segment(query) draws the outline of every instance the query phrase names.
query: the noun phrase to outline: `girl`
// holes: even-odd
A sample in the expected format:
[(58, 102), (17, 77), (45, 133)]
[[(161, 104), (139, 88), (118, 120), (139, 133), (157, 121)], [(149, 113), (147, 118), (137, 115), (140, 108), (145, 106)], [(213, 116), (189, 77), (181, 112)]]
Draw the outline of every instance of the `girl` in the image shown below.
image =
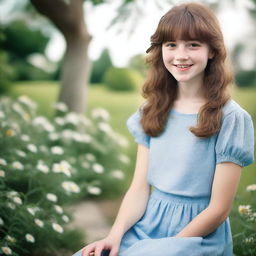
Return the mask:
[(118, 215), (108, 236), (101, 240), (88, 245), (78, 252), (76, 256), (100, 255), (121, 256), (232, 256), (232, 237), (229, 219), (229, 215), (239, 182), (242, 168), (254, 162), (254, 138), (253, 123), (250, 115), (237, 103), (231, 99), (228, 89), (233, 77), (226, 67), (226, 52), (220, 26), (213, 12), (205, 6), (197, 3), (186, 3), (173, 8), (162, 17), (156, 31), (151, 38), (151, 47), (147, 50), (149, 67), (147, 79), (143, 87), (143, 95), (147, 100), (127, 121), (127, 126), (138, 144), (137, 160), (134, 177), (121, 205)]

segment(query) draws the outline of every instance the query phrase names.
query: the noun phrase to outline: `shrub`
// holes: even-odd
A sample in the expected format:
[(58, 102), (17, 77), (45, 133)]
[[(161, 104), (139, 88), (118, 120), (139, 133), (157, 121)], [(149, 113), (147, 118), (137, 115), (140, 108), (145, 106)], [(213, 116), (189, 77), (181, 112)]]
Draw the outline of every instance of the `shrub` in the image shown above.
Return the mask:
[(234, 251), (236, 255), (243, 256), (251, 256), (256, 255), (256, 200), (255, 196), (256, 190), (256, 184), (252, 184), (247, 186), (246, 191), (251, 194), (250, 201), (249, 203), (241, 205), (239, 205), (238, 210), (237, 220), (239, 223), (241, 227), (241, 232), (233, 235), (234, 247)]
[(237, 83), (239, 87), (243, 87), (256, 86), (256, 72), (255, 70), (251, 70), (247, 71), (242, 70), (237, 73), (235, 77), (236, 79), (236, 83)]
[(0, 253), (7, 254), (11, 251), (13, 255), (55, 255), (61, 251), (62, 255), (71, 251), (75, 251), (83, 246), (81, 232), (68, 229), (65, 225), (72, 219), (72, 215), (64, 209), (66, 205), (82, 197), (97, 197), (109, 190), (116, 192), (121, 185), (124, 177), (124, 172), (120, 170), (120, 165), (129, 159), (122, 152), (122, 148), (127, 145), (126, 139), (112, 130), (108, 122), (108, 113), (102, 109), (95, 109), (91, 112), (92, 118), (88, 118), (68, 111), (66, 105), (58, 102), (55, 107), (58, 115), (51, 121), (44, 117), (37, 115), (35, 103), (25, 96), (21, 96), (16, 101), (9, 98), (2, 98), (0, 102), (0, 221)]
[(109, 68), (106, 73), (105, 73), (104, 80), (103, 80), (107, 87), (112, 90), (121, 91), (132, 91), (139, 87), (142, 81), (142, 78), (139, 73), (134, 70), (125, 68)]

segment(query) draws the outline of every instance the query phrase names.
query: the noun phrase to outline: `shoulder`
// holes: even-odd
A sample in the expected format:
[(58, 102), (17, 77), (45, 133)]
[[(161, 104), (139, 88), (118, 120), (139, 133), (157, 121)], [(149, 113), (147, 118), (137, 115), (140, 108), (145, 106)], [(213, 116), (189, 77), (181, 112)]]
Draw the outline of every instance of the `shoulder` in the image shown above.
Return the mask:
[(236, 100), (231, 99), (224, 105), (223, 110), (223, 115), (222, 120), (224, 120), (233, 117), (239, 118), (252, 119), (250, 114), (235, 101)]

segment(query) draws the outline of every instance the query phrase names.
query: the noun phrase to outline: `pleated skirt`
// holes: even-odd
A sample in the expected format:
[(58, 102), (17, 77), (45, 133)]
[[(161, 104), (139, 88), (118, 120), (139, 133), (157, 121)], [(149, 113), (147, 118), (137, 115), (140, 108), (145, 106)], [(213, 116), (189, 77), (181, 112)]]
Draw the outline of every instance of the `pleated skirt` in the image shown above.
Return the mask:
[[(191, 197), (171, 194), (155, 189), (151, 192), (147, 206), (144, 215), (126, 232), (122, 238), (118, 256), (233, 256), (233, 246), (229, 217), (214, 231), (204, 237), (185, 237), (179, 238), (174, 237), (201, 212), (209, 205), (210, 197)], [(82, 250), (81, 250), (72, 256), (82, 256)], [(108, 256), (108, 251), (104, 251), (101, 255)]]
[(140, 220), (125, 233), (122, 239), (119, 252), (119, 256), (233, 256), (233, 248), (232, 237), (229, 219), (228, 217), (216, 230), (204, 237), (186, 237), (178, 238), (174, 236), (178, 233), (187, 225), (201, 212), (209, 205), (210, 197), (190, 197), (177, 195), (166, 193), (154, 188), (154, 190), (151, 194), (144, 214)]

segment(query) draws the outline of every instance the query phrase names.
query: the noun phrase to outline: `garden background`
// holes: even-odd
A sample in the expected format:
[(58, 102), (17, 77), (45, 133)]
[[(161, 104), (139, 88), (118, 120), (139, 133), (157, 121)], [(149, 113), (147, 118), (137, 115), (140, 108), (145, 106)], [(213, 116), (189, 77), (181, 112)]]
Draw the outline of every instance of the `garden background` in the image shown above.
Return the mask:
[[(122, 197), (129, 185), (133, 174), (137, 147), (126, 127), (126, 120), (138, 107), (143, 101), (141, 89), (146, 72), (143, 53), (133, 55), (121, 66), (116, 64), (108, 48), (104, 48), (96, 59), (91, 59), (89, 46), (93, 43), (86, 20), (88, 11), (110, 5), (111, 1), (97, 0), (86, 1), (70, 0), (48, 1), (35, 0), (19, 3), (15, 1), (6, 4), (6, 0), (0, 2), (6, 13), (1, 17), (0, 48), (0, 138), (0, 255), (70, 255), (88, 242), (90, 235), (84, 227), (77, 228), (74, 213), (77, 207), (90, 202), (101, 212), (101, 216), (108, 227), (113, 223)], [(256, 183), (255, 163), (244, 168), (238, 191), (230, 216), (234, 245), (234, 254), (239, 255), (256, 255), (256, 201), (255, 197)], [(251, 114), (255, 127), (256, 113), (256, 62), (254, 54), (256, 45), (251, 43), (256, 34), (250, 34), (247, 41), (241, 38), (229, 49), (236, 76), (236, 85), (233, 89), (232, 96), (239, 104)], [(127, 45), (134, 32), (133, 29), (140, 21), (144, 1), (125, 1), (119, 1), (118, 8), (109, 25), (116, 29), (116, 33), (127, 32)], [(63, 58), (54, 62), (47, 54), (47, 49), (56, 30), (64, 36), (66, 46)], [(253, 0), (246, 3), (245, 9), (252, 24), (256, 22), (256, 4)], [(157, 1), (154, 7), (163, 13), (176, 1)], [(218, 1), (211, 1), (207, 3), (217, 12), (223, 11), (224, 6)], [(228, 1), (229, 7), (240, 6), (241, 1)], [(84, 209), (83, 215), (85, 219), (91, 214)], [(126, 47), (123, 43), (119, 46), (125, 51)], [(145, 7), (143, 15), (149, 15)]]

